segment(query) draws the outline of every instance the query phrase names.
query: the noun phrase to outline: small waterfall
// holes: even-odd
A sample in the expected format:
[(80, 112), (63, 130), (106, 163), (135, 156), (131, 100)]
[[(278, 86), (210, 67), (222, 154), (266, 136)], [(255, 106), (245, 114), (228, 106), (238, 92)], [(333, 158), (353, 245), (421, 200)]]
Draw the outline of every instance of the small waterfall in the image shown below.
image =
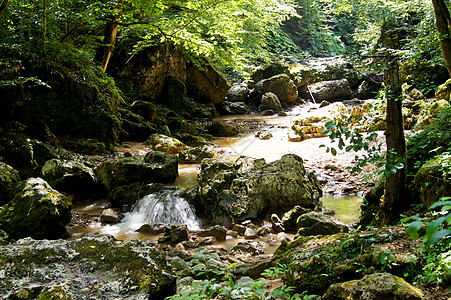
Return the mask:
[(125, 214), (120, 224), (112, 225), (103, 226), (102, 232), (115, 235), (123, 233), (124, 234), (133, 232), (145, 224), (158, 224), (187, 225), (189, 230), (196, 230), (200, 228), (200, 221), (195, 214), (192, 206), (181, 195), (184, 190), (172, 190), (168, 189), (159, 192), (150, 194), (145, 196), (138, 201), (132, 211)]

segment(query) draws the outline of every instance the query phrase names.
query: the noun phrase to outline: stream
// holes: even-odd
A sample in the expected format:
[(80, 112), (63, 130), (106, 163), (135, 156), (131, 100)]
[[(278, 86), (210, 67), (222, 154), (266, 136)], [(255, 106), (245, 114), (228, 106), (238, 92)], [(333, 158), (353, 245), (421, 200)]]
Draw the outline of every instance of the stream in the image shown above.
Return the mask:
[[(258, 158), (263, 158), (268, 162), (280, 159), (283, 154), (293, 153), (302, 157), (306, 168), (315, 170), (321, 183), (327, 183), (323, 189), (326, 193), (321, 200), (326, 210), (331, 210), (335, 212), (334, 217), (347, 224), (357, 222), (360, 215), (361, 193), (354, 195), (349, 195), (336, 191), (337, 182), (343, 179), (342, 175), (338, 174), (334, 177), (327, 168), (318, 172), (321, 164), (335, 164), (343, 169), (351, 163), (353, 156), (339, 151), (338, 156), (333, 156), (319, 145), (329, 143), (329, 138), (320, 138), (310, 139), (300, 142), (289, 142), (287, 136), (287, 131), (293, 118), (303, 115), (316, 106), (311, 104), (295, 107), (284, 116), (271, 116), (247, 115), (219, 117), (220, 120), (237, 123), (243, 128), (250, 127), (254, 130), (243, 133), (236, 137), (218, 138), (212, 141), (220, 154), (235, 159), (243, 155)], [(73, 238), (89, 233), (108, 234), (115, 236), (118, 240), (129, 240), (138, 239), (148, 242), (155, 242), (160, 237), (136, 232), (143, 224), (185, 224), (191, 232), (195, 232), (203, 226), (195, 215), (194, 209), (180, 195), (182, 189), (197, 185), (197, 174), (200, 168), (200, 164), (179, 164), (179, 176), (174, 184), (161, 192), (145, 196), (139, 200), (131, 212), (125, 213), (120, 224), (100, 224), (99, 217), (102, 211), (110, 206), (106, 200), (76, 204), (73, 209), (75, 213), (90, 220), (86, 226), (70, 228), (69, 232)], [(272, 253), (279, 244), (277, 235), (271, 234), (261, 237), (257, 240), (265, 244), (265, 253)], [(147, 153), (150, 149), (140, 143), (128, 143), (126, 148), (117, 147), (119, 152), (130, 152), (134, 155)], [(215, 243), (215, 247), (225, 247), (230, 248), (242, 240), (227, 235), (226, 241)], [(259, 131), (270, 133), (272, 137), (268, 139), (259, 139), (254, 132)]]

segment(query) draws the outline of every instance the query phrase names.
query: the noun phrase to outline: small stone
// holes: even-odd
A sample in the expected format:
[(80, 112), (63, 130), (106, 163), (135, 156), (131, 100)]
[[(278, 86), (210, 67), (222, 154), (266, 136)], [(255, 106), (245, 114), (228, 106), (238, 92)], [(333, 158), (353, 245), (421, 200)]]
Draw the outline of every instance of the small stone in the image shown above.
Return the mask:
[(248, 227), (248, 229), (247, 227), (244, 235), (245, 239), (254, 239), (258, 238), (258, 235), (256, 231)]
[(243, 235), (244, 235), (245, 231), (246, 231), (246, 227), (242, 225), (238, 224), (234, 224), (232, 227), (232, 230), (237, 232), (238, 234)]
[(263, 227), (259, 228), (257, 233), (259, 236), (263, 236), (267, 235), (270, 231), (271, 230), (267, 227), (265, 226), (261, 226)]
[(109, 208), (104, 210), (103, 210), (100, 217), (100, 222), (103, 223), (119, 223), (121, 220), (122, 216), (118, 210), (117, 209)]
[(207, 237), (199, 241), (199, 246), (202, 246), (211, 245), (217, 242), (216, 238), (212, 237)]

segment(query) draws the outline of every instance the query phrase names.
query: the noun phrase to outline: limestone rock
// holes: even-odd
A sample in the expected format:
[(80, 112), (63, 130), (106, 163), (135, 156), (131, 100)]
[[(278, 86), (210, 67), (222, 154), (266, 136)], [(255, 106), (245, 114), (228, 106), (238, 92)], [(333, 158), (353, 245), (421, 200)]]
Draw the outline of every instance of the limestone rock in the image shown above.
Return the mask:
[(182, 163), (200, 163), (203, 159), (208, 158), (213, 158), (218, 156), (218, 154), (216, 150), (213, 146), (207, 145), (203, 145), (205, 146), (201, 146), (187, 150), (185, 150), (179, 153), (179, 161)]
[(183, 150), (186, 146), (185, 144), (174, 138), (165, 135), (159, 134), (153, 134), (143, 143), (146, 145), (150, 146), (153, 150), (158, 151), (165, 152), (171, 154), (177, 153)]
[(9, 202), (12, 198), (17, 184), (20, 180), (19, 172), (12, 167), (0, 161), (0, 206), (1, 206)]
[(282, 218), (279, 223), (280, 223), (284, 226), (283, 227), (290, 231), (297, 231), (299, 228), (297, 222), (297, 221), (300, 216), (310, 212), (312, 211), (310, 209), (298, 206), (295, 206), (294, 208), (287, 212), (286, 212)]
[(49, 184), (40, 178), (29, 178), (18, 185), (16, 192), (12, 200), (7, 204), (3, 208), (0, 212), (0, 226), (10, 237), (16, 239), (30, 236), (37, 239), (56, 239), (62, 237), (66, 232), (65, 226), (70, 222), (72, 203), (68, 198), (51, 188)]
[(251, 74), (251, 78), (254, 83), (256, 83), (262, 80), (266, 79), (282, 74), (290, 75), (290, 67), (288, 64), (277, 62), (273, 63), (271, 63), (264, 66), (259, 67)]
[(215, 121), (207, 128), (210, 134), (214, 136), (227, 137), (236, 136), (238, 133), (238, 129), (232, 124), (221, 121)]
[(342, 100), (349, 99), (353, 96), (349, 83), (345, 78), (341, 80), (336, 80), (319, 82), (314, 84), (310, 85), (310, 90), (317, 103), (321, 101), (326, 100), (330, 102)]
[(261, 100), (261, 104), (259, 108), (260, 110), (264, 110), (269, 109), (273, 110), (276, 112), (282, 111), (282, 106), (277, 95), (271, 92), (268, 92), (263, 94)]
[(336, 283), (331, 285), (321, 299), (324, 300), (339, 300), (344, 299), (355, 300), (362, 299), (373, 300), (392, 299), (415, 300), (423, 299), (423, 295), (421, 291), (411, 285), (401, 278), (388, 273), (374, 273), (376, 274), (367, 275), (360, 280), (355, 280), (342, 283)]
[(115, 187), (137, 183), (173, 183), (178, 175), (178, 156), (156, 151), (151, 151), (144, 157), (140, 156), (126, 157), (104, 162), (94, 169), (95, 174), (97, 175), (101, 183), (110, 191)]
[(216, 238), (218, 241), (222, 241), (225, 240), (226, 236), (227, 230), (224, 226), (218, 225), (216, 225), (212, 227), (207, 229), (203, 229), (197, 232), (198, 235), (203, 237), (207, 236), (211, 236)]
[(250, 112), (250, 108), (243, 102), (235, 102), (223, 101), (218, 107), (218, 112), (222, 115), (242, 115), (246, 114)]
[(295, 103), (298, 97), (297, 89), (295, 83), (291, 80), (289, 76), (285, 74), (280, 74), (267, 79), (262, 80), (258, 82), (253, 89), (251, 97), (259, 100), (260, 102), (262, 95), (268, 92), (274, 93), (279, 99), (282, 104), (286, 104), (290, 105)]
[(246, 102), (247, 99), (249, 94), (249, 89), (247, 85), (245, 84), (235, 84), (228, 90), (227, 97), (227, 101), (232, 102)]
[(167, 225), (165, 229), (165, 233), (163, 237), (162, 237), (157, 240), (161, 243), (169, 243), (174, 245), (182, 242), (187, 241), (190, 239), (190, 234), (188, 229), (186, 225)]
[(121, 214), (117, 209), (109, 208), (103, 210), (100, 216), (100, 222), (105, 223), (118, 223), (120, 222), (122, 218)]
[(190, 88), (190, 92), (193, 93), (196, 98), (201, 99), (201, 102), (212, 102), (215, 104), (221, 103), (227, 95), (230, 86), (223, 75), (215, 68), (209, 64), (205, 64), (202, 70), (194, 65), (188, 65), (187, 72), (187, 84)]
[(322, 193), (321, 188), (314, 175), (309, 174), (304, 168), (302, 159), (298, 156), (291, 154), (284, 156), (279, 160), (267, 164), (264, 159), (239, 158), (235, 163), (227, 160), (219, 159), (206, 159), (202, 161), (201, 170), (198, 176), (200, 202), (205, 210), (205, 215), (219, 224), (229, 225), (233, 220), (238, 221), (265, 217), (269, 212), (283, 209), (288, 210), (297, 205), (313, 208)]
[(348, 232), (349, 228), (345, 225), (337, 220), (327, 215), (315, 212), (310, 212), (300, 216), (297, 221), (297, 225), (299, 229), (297, 233), (299, 235), (305, 236), (310, 235), (329, 235), (338, 233), (343, 232)]

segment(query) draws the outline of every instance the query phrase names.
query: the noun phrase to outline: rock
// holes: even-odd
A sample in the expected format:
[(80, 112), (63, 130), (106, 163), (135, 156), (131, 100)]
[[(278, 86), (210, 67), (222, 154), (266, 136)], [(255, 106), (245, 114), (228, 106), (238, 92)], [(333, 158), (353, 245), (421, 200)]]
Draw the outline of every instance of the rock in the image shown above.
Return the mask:
[(270, 228), (266, 226), (263, 226), (259, 228), (257, 232), (258, 236), (264, 236), (270, 233)]
[(231, 86), (231, 87), (228, 91), (226, 98), (228, 102), (246, 102), (249, 94), (249, 90), (246, 84), (245, 84), (239, 83), (241, 84), (236, 84)]
[(235, 102), (223, 101), (218, 107), (218, 112), (222, 115), (242, 115), (246, 114), (250, 112), (250, 108), (243, 102)]
[(94, 169), (95, 174), (97, 175), (101, 183), (110, 191), (114, 188), (119, 186), (140, 183), (144, 184), (149, 183), (173, 183), (178, 175), (178, 156), (156, 151), (151, 152), (147, 153), (145, 157), (140, 156), (126, 157), (104, 162)]
[(310, 86), (310, 90), (317, 103), (318, 102), (325, 100), (332, 102), (346, 99), (350, 99), (353, 95), (348, 81), (345, 79), (341, 79), (343, 80), (338, 80), (326, 81), (315, 83)]
[(281, 221), (280, 222), (283, 226), (285, 228), (289, 231), (294, 232), (298, 230), (299, 228), (297, 222), (297, 221), (300, 216), (305, 214), (311, 212), (311, 210), (307, 208), (304, 208), (299, 206), (295, 206), (294, 208), (289, 211), (285, 213)]
[(45, 163), (41, 170), (41, 175), (51, 186), (59, 191), (79, 196), (97, 195), (101, 195), (105, 193), (93, 170), (80, 161), (52, 159)]
[(253, 245), (248, 242), (240, 242), (232, 248), (233, 251), (238, 252), (245, 253), (249, 253), (254, 256), (257, 255), (263, 254), (263, 250), (259, 249)]
[(321, 188), (314, 175), (307, 172), (304, 168), (302, 159), (295, 155), (289, 154), (284, 156), (279, 160), (267, 164), (264, 159), (239, 158), (235, 163), (222, 159), (206, 159), (202, 161), (201, 168), (198, 178), (200, 200), (206, 216), (218, 224), (228, 225), (232, 222), (265, 217), (270, 211), (288, 210), (297, 205), (313, 208), (322, 193)]
[(103, 210), (100, 216), (100, 222), (103, 223), (120, 223), (120, 222), (122, 218), (121, 212), (116, 209), (110, 208)]
[(140, 141), (140, 142), (144, 141), (152, 134), (157, 133), (157, 129), (156, 125), (147, 121), (141, 116), (123, 108), (120, 108), (119, 110), (121, 118), (121, 124), (122, 122), (121, 128), (123, 132), (122, 134), (122, 138), (127, 140), (134, 141)]
[(215, 104), (221, 103), (227, 95), (230, 88), (230, 86), (225, 78), (213, 65), (207, 64), (203, 65), (201, 70), (197, 66), (189, 64), (187, 70), (187, 78), (186, 82), (189, 87), (189, 92), (193, 94), (193, 98), (200, 99), (200, 101), (204, 103), (208, 102), (212, 102)]
[(214, 147), (209, 145), (203, 145), (205, 146), (201, 146), (187, 150), (183, 150), (183, 151), (179, 153), (179, 161), (182, 163), (200, 163), (203, 159), (208, 158), (213, 158), (218, 156), (218, 153)]
[(189, 231), (186, 225), (167, 225), (165, 229), (165, 231), (164, 236), (158, 239), (159, 244), (160, 243), (169, 243), (174, 245), (185, 241), (188, 241), (190, 236)]
[(355, 96), (359, 99), (364, 100), (368, 99), (375, 98), (377, 93), (381, 86), (373, 82), (367, 81), (369, 80), (364, 80), (358, 87)]
[(259, 261), (254, 264), (239, 264), (235, 265), (232, 269), (233, 274), (236, 276), (247, 276), (253, 279), (255, 279), (260, 278), (263, 271), (267, 269), (271, 266), (271, 261), (268, 259), (260, 259)]
[(141, 116), (147, 121), (154, 123), (153, 122), (155, 121), (156, 117), (156, 105), (150, 102), (138, 100), (132, 103), (131, 108), (132, 112)]
[(320, 103), (319, 108), (322, 108), (326, 106), (330, 105), (330, 103), (328, 101), (324, 100)]
[(20, 175), (24, 178), (32, 176), (37, 176), (37, 170), (39, 166), (34, 158), (33, 147), (30, 140), (24, 135), (5, 132), (0, 134), (0, 156), (2, 157), (2, 161), (15, 169), (20, 172)]
[(431, 103), (429, 104), (431, 105), (424, 105), (420, 112), (420, 114), (418, 117), (417, 126), (426, 126), (432, 124), (441, 112), (443, 112), (446, 108), (450, 107), (450, 102), (442, 99), (442, 100), (435, 101)]
[(218, 241), (222, 241), (225, 240), (226, 236), (227, 230), (224, 226), (218, 225), (216, 225), (208, 229), (203, 229), (198, 231), (197, 234), (202, 237), (209, 236), (215, 237)]
[(283, 109), (281, 104), (277, 95), (271, 92), (267, 92), (262, 95), (261, 102), (261, 104), (259, 108), (261, 110), (265, 110), (270, 109), (275, 111), (276, 112), (282, 111)]
[(170, 263), (171, 267), (177, 270), (188, 270), (189, 268), (188, 264), (182, 259), (178, 257), (175, 258), (170, 260)]
[(16, 239), (26, 237), (32, 237), (38, 239), (55, 239), (60, 238), (67, 232), (65, 227), (71, 219), (71, 212), (72, 204), (68, 198), (51, 188), (49, 184), (40, 178), (30, 178), (19, 184), (12, 200), (7, 204), (3, 208), (0, 212), (0, 226), (11, 238)]
[(130, 211), (133, 205), (140, 199), (147, 195), (161, 190), (164, 185), (157, 183), (143, 184), (137, 183), (132, 184), (120, 186), (114, 188), (108, 195), (108, 200), (112, 205), (113, 207), (118, 208), (123, 212)]
[(153, 225), (148, 224), (144, 224), (139, 228), (135, 231), (138, 232), (153, 235), (155, 235), (163, 233), (166, 231), (165, 225), (163, 224), (151, 224)]
[(268, 131), (263, 131), (259, 130), (254, 136), (260, 139), (261, 140), (268, 140), (272, 138), (274, 136)]
[(299, 229), (297, 233), (299, 235), (305, 236), (310, 235), (329, 235), (342, 232), (348, 232), (349, 228), (345, 225), (337, 220), (327, 215), (315, 212), (310, 212), (300, 216), (297, 221), (297, 225)]
[(206, 237), (202, 239), (199, 242), (199, 246), (205, 246), (212, 245), (217, 242), (216, 238), (212, 237)]
[(295, 103), (298, 97), (297, 89), (295, 83), (291, 80), (289, 76), (285, 74), (280, 74), (267, 79), (262, 80), (257, 83), (254, 88), (250, 96), (257, 105), (260, 104), (262, 97), (265, 93), (270, 92), (274, 93), (282, 104), (290, 105)]
[(20, 180), (19, 172), (12, 167), (0, 161), (0, 206), (2, 206), (10, 201), (13, 197), (15, 189), (17, 185)]
[(376, 274), (367, 275), (359, 280), (354, 280), (342, 283), (335, 283), (330, 286), (322, 298), (322, 300), (359, 299), (377, 300), (382, 299), (392, 299), (415, 300), (423, 299), (423, 295), (421, 291), (411, 285), (401, 278), (388, 273), (374, 273)]
[(334, 57), (318, 58), (314, 58), (307, 62), (307, 66), (311, 69), (309, 80), (310, 83), (314, 83), (322, 81), (342, 80), (345, 79), (349, 82), (351, 89), (356, 89), (360, 83), (359, 75), (357, 71), (350, 62), (349, 60), (342, 56), (336, 56)]
[(165, 152), (171, 154), (179, 153), (181, 151), (186, 148), (186, 145), (174, 138), (165, 135), (159, 134), (153, 134), (143, 143), (146, 145), (150, 146), (153, 150), (158, 151)]
[(244, 236), (245, 239), (254, 239), (258, 238), (258, 232), (253, 229), (248, 227), (245, 231)]
[[(116, 240), (110, 236), (91, 236), (73, 240), (44, 240), (38, 241), (27, 238), (6, 246), (0, 247), (0, 263), (3, 267), (0, 282), (0, 294), (8, 298), (17, 291), (25, 287), (32, 287), (39, 281), (39, 289), (33, 298), (40, 299), (119, 299), (133, 295), (132, 299), (153, 299), (162, 300), (175, 293), (175, 277), (162, 254), (155, 248), (141, 241), (124, 242)], [(46, 291), (51, 288), (61, 288), (60, 293), (50, 296)]]
[(246, 231), (246, 227), (242, 225), (238, 224), (233, 224), (232, 229), (232, 230), (237, 232), (238, 234), (243, 235), (244, 235), (245, 231)]
[(445, 100), (449, 101), (450, 100), (451, 90), (451, 79), (448, 79), (446, 82), (438, 86), (438, 87), (435, 93), (435, 96), (437, 100)]
[(284, 63), (276, 62), (275, 62), (262, 66), (258, 67), (251, 75), (251, 78), (254, 83), (256, 83), (262, 80), (266, 79), (282, 74), (290, 75), (290, 67), (288, 64)]
[(238, 129), (232, 124), (221, 121), (216, 120), (207, 128), (210, 134), (214, 136), (225, 137), (230, 137), (238, 135)]

